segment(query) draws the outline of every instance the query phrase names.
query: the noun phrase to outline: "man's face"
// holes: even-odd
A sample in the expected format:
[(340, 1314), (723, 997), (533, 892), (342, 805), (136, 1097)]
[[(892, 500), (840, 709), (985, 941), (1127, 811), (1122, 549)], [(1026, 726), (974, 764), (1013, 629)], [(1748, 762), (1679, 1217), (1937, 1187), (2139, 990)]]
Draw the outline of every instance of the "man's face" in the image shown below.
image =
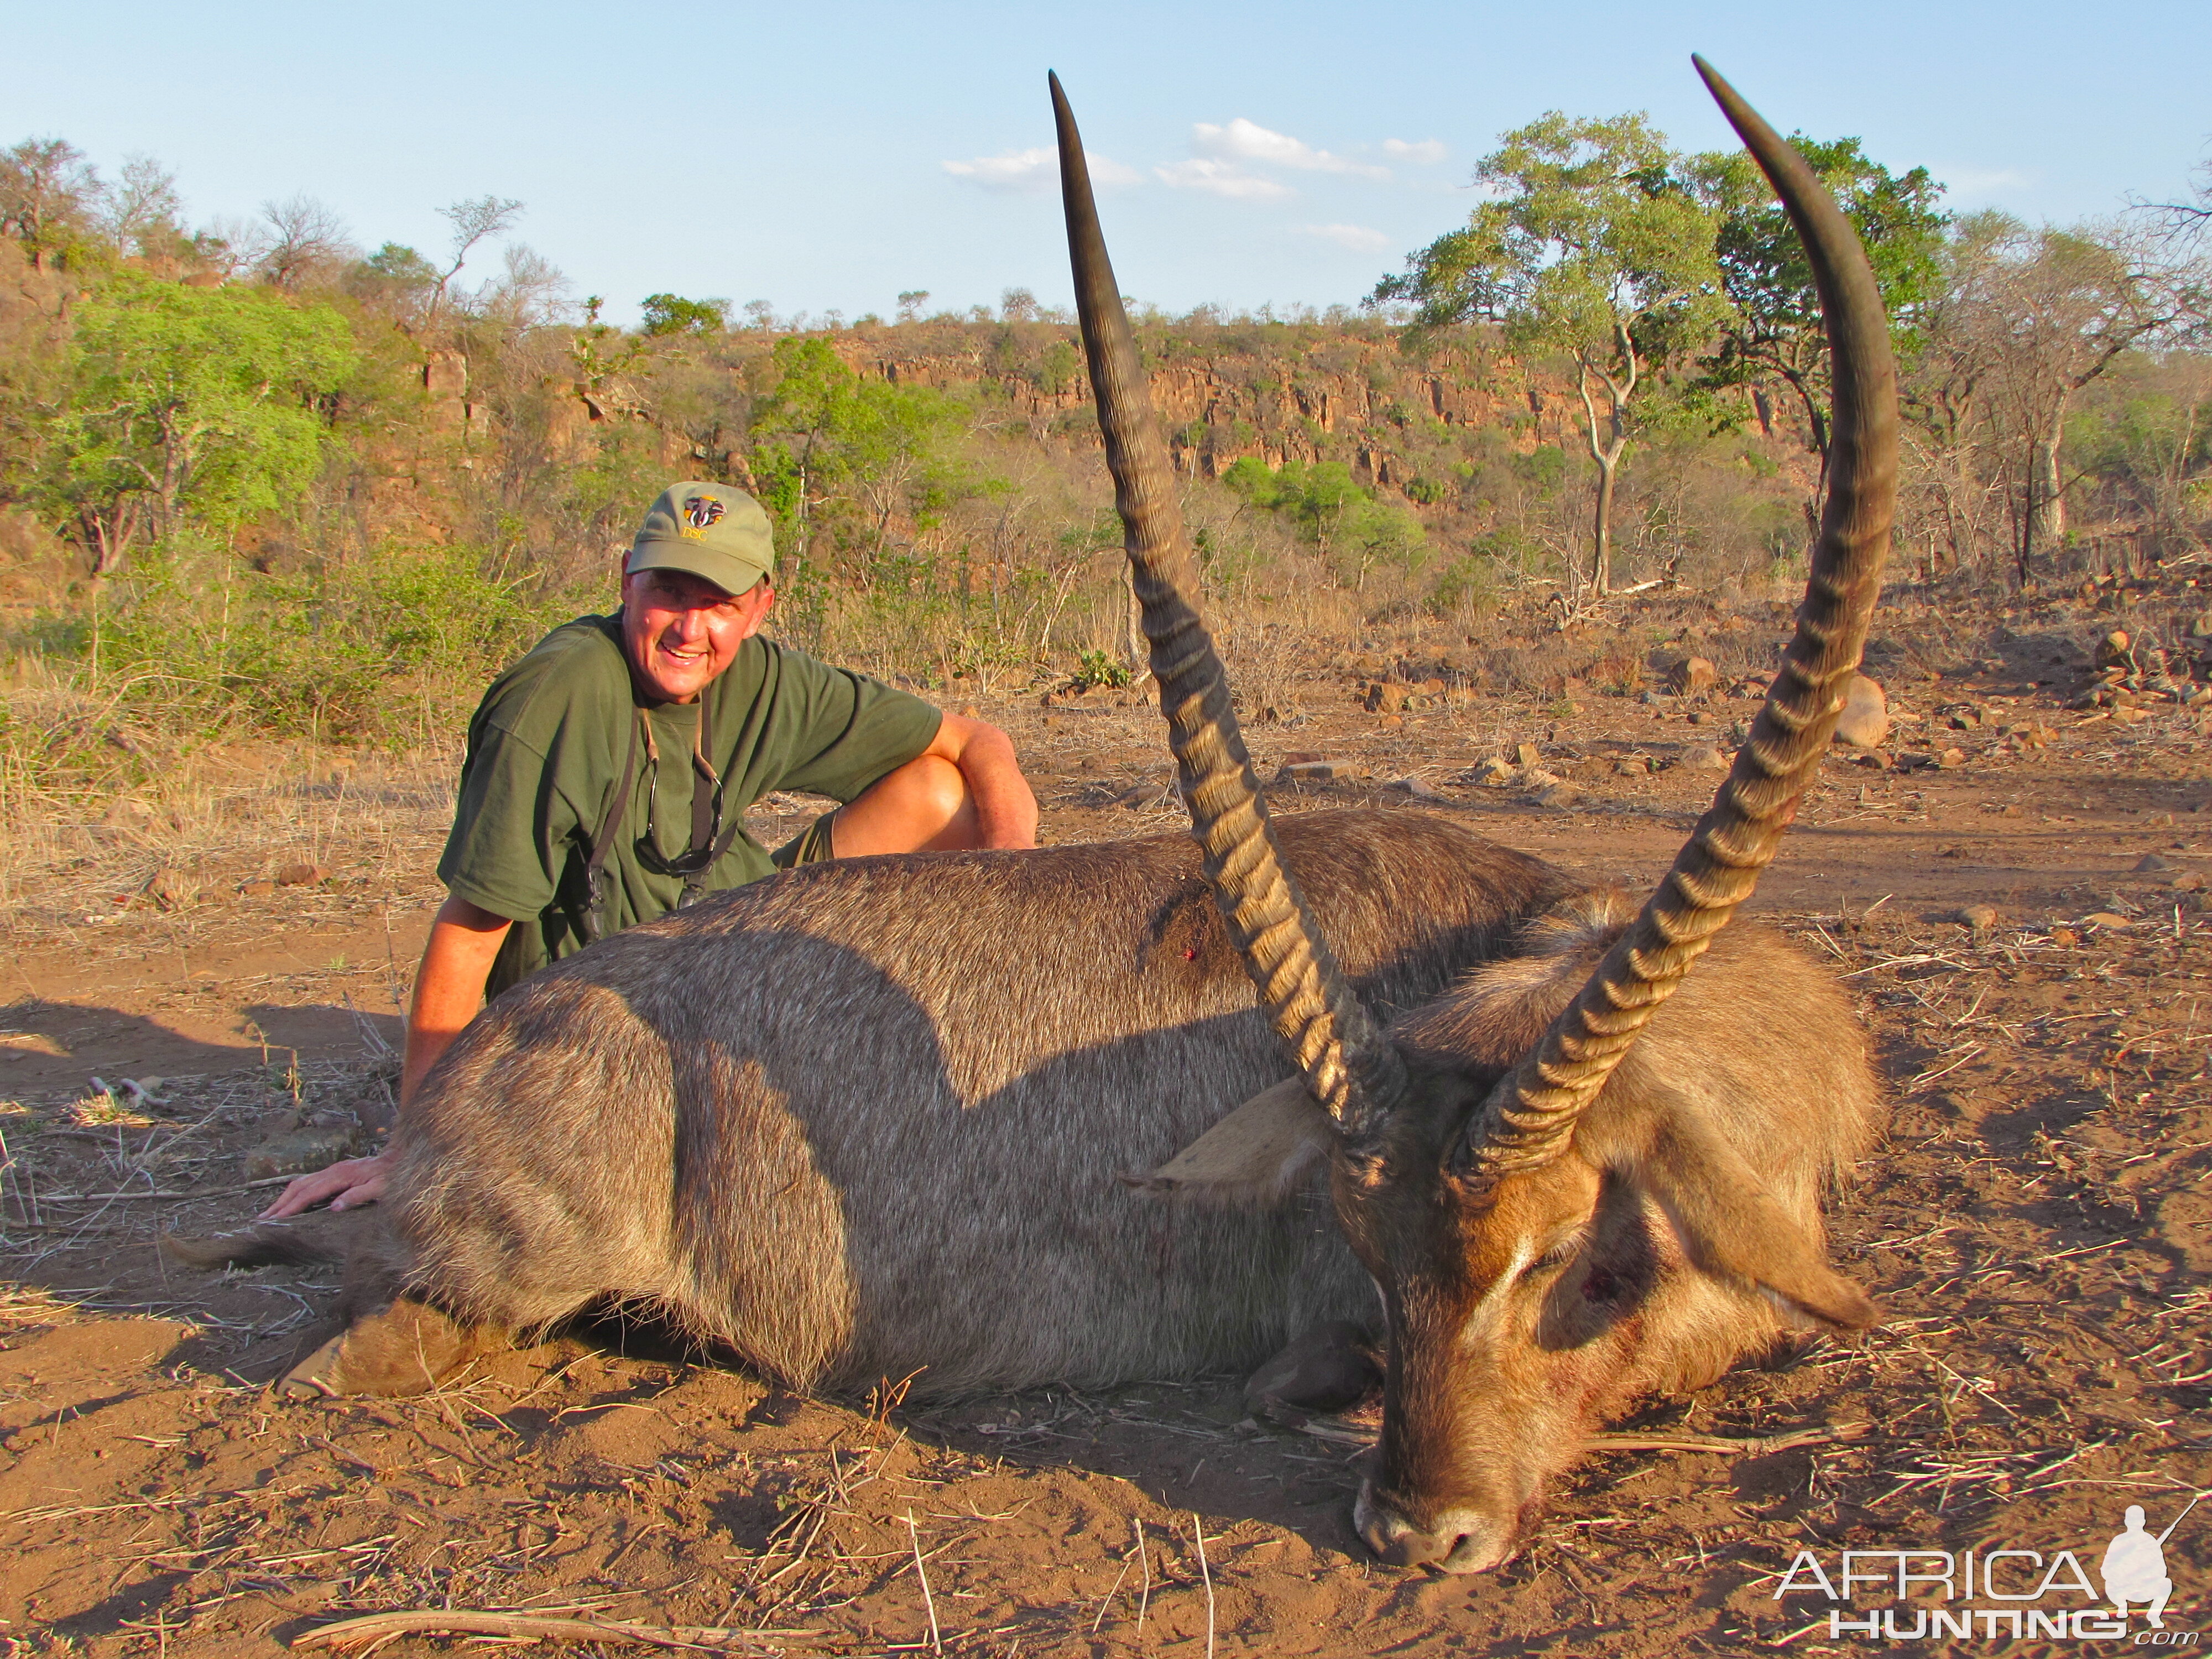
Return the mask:
[(648, 569), (624, 575), (622, 581), (625, 649), (641, 687), (652, 696), (668, 702), (690, 702), (732, 664), (743, 641), (759, 630), (773, 600), (773, 588), (766, 580), (741, 594), (732, 595), (697, 575), (670, 569)]

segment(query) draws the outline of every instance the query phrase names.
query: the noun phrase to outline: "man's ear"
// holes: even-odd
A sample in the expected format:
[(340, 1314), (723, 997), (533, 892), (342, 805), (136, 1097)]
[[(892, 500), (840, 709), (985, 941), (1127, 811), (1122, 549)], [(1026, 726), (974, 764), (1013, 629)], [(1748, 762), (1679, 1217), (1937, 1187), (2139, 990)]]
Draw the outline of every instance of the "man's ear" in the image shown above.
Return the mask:
[(1285, 1198), (1328, 1154), (1336, 1140), (1336, 1126), (1295, 1077), (1261, 1092), (1235, 1109), (1168, 1163), (1147, 1175), (1123, 1175), (1122, 1182), (1150, 1195), (1226, 1205), (1265, 1206)]
[(1858, 1288), (1830, 1268), (1795, 1218), (1766, 1189), (1741, 1156), (1702, 1122), (1686, 1114), (1671, 1114), (1658, 1127), (1645, 1155), (1644, 1173), (1699, 1269), (1753, 1287), (1798, 1320), (1843, 1331), (1863, 1329), (1880, 1322), (1881, 1311)]
[(750, 638), (758, 632), (767, 618), (775, 597), (772, 578), (765, 575), (741, 597), (745, 607), (744, 633), (740, 637)]

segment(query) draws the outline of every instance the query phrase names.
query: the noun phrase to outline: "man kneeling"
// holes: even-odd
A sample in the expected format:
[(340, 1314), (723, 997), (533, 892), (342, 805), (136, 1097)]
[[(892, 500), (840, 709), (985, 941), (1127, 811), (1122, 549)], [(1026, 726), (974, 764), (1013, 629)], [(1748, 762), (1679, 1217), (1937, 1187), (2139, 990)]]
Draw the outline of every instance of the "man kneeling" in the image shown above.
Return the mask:
[[(489, 997), (592, 940), (783, 869), (843, 855), (1034, 845), (1037, 805), (1004, 732), (760, 636), (774, 598), (772, 531), (754, 498), (726, 485), (674, 484), (653, 503), (623, 563), (620, 609), (558, 628), (491, 684), (470, 725), (455, 823), (438, 868), (448, 890), (422, 956), (407, 1026), (399, 1103), (403, 1114), (428, 1068)], [(343, 1162), (292, 1182), (262, 1218), (287, 1218), (327, 1199), (335, 1211), (373, 1201), (383, 1194), (387, 1164), (382, 1155)], [(744, 809), (774, 789), (805, 790), (844, 802), (782, 848), (767, 852), (744, 834)]]

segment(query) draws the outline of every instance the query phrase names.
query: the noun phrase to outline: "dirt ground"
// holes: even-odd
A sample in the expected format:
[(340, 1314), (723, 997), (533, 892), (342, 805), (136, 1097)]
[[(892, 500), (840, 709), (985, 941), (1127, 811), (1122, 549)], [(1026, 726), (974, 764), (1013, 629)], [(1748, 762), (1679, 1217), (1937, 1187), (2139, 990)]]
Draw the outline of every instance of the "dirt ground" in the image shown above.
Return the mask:
[[(2091, 1573), (2132, 1502), (2161, 1530), (2212, 1480), (2212, 785), (2203, 715), (2155, 700), (2138, 722), (2068, 708), (2082, 678), (2022, 648), (1895, 673), (1899, 730), (1875, 764), (1838, 753), (1756, 906), (1835, 967), (1875, 1029), (1893, 1103), (1887, 1139), (1833, 1213), (1833, 1257), (1882, 1303), (1886, 1322), (1858, 1343), (1815, 1340), (1618, 1427), (1703, 1447), (1600, 1447), (1555, 1488), (1529, 1548), (1498, 1573), (1453, 1579), (1376, 1567), (1348, 1524), (1373, 1407), (1291, 1431), (1247, 1419), (1236, 1377), (1180, 1378), (1091, 1395), (1048, 1389), (945, 1407), (798, 1399), (636, 1334), (596, 1328), (491, 1362), (421, 1401), (280, 1404), (263, 1387), (321, 1333), (335, 1279), (280, 1268), (215, 1276), (163, 1266), (155, 1237), (234, 1226), (266, 1200), (270, 1157), (360, 1138), (387, 1121), (398, 1013), (438, 889), (431, 872), (450, 802), (450, 761), (354, 762), (273, 784), (246, 762), (193, 829), (190, 857), (125, 823), (9, 908), (0, 1021), (0, 1652), (246, 1656), (303, 1644), (331, 1620), (394, 1609), (565, 1619), (571, 1651), (633, 1651), (645, 1637), (704, 1650), (964, 1654), (1835, 1651), (1823, 1596), (1774, 1591), (1800, 1550), (1834, 1573), (1841, 1550), (2072, 1550)], [(1290, 718), (1250, 731), (1264, 774), (1297, 754), (1323, 757), (1337, 775), (1281, 788), (1278, 811), (1357, 803), (1448, 815), (1592, 876), (1645, 885), (1663, 868), (1718, 776), (1698, 762), (1756, 707), (1751, 698), (1459, 694), (1388, 717), (1354, 702), (1356, 671), (1314, 668)], [(1023, 746), (1055, 842), (1176, 829), (1154, 713), (1097, 695), (1065, 708), (986, 702)], [(2212, 1590), (2212, 1506), (2167, 1539), (2171, 1630), (2196, 1632)], [(1536, 764), (1486, 784), (1476, 769), (1526, 742)], [(2069, 1647), (1991, 1629), (1958, 1650)], [(411, 1634), (386, 1652), (451, 1651), (470, 1637)], [(1723, 1443), (1803, 1432), (1816, 1437), (1782, 1449)]]

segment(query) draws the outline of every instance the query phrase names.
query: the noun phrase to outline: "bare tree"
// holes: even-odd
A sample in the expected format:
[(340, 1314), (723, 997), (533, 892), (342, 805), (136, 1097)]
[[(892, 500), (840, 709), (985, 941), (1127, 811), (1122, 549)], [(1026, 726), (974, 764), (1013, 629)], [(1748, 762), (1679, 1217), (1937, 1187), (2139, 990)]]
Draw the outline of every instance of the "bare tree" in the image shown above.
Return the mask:
[(125, 160), (118, 180), (106, 191), (98, 222), (123, 253), (143, 256), (167, 249), (183, 238), (178, 222), (182, 206), (173, 174), (151, 156), (136, 154)]
[(259, 265), (271, 242), (264, 225), (224, 215), (211, 221), (191, 238), (193, 256), (199, 264), (225, 280), (239, 279)]
[(525, 210), (523, 202), (489, 195), (452, 204), (437, 210), (453, 226), (452, 263), (439, 274), (428, 306), (428, 319), (434, 321), (447, 303), (451, 284), (463, 267), (470, 252), (479, 242), (508, 230)]
[(570, 310), (568, 279), (556, 265), (526, 245), (516, 243), (504, 249), (502, 273), (486, 284), (470, 307), (474, 313), (516, 333), (558, 320)]
[(2150, 202), (2135, 199), (2132, 210), (2153, 216), (2163, 239), (2193, 248), (2204, 236), (2208, 228), (2212, 226), (2212, 156), (2195, 168), (2196, 183), (2192, 185), (2191, 200), (2185, 202)]
[(1026, 288), (1011, 287), (1002, 292), (1000, 309), (1002, 319), (1009, 322), (1036, 320), (1040, 308), (1033, 292)]
[(345, 224), (334, 210), (302, 192), (282, 201), (263, 203), (261, 212), (267, 244), (258, 262), (263, 281), (289, 290), (295, 290), (327, 268), (355, 255)]
[(2032, 228), (2001, 213), (1982, 213), (1960, 219), (1944, 252), (1943, 283), (1920, 313), (1922, 347), (1908, 387), (1914, 419), (1929, 441), (1917, 457), (1956, 561), (1965, 562), (1988, 541), (1991, 519), (2012, 518), (2011, 557), (2023, 582), (2032, 572), (2036, 550), (2066, 537), (2069, 485), (2063, 454), (2068, 418), (2081, 392), (2130, 350), (2172, 337), (2202, 302), (2203, 278), (2169, 254), (2148, 227), (2112, 225)]
[(1987, 456), (1990, 430), (1991, 375), (2006, 339), (2000, 297), (2006, 247), (2026, 230), (2017, 219), (1994, 210), (1965, 216), (1956, 222), (1941, 253), (1942, 273), (1920, 316), (1921, 349), (1913, 359), (1904, 392), (1915, 436), (1907, 451), (1914, 462), (1915, 488), (1929, 518), (1936, 523), (1954, 567), (1976, 559), (1983, 545), (1992, 494), (1990, 479), (2001, 471)]
[(105, 191), (95, 171), (78, 149), (63, 139), (27, 139), (0, 153), (0, 233), (13, 234), (29, 249), (34, 268), (42, 272), (49, 269), (51, 258), (86, 226), (101, 201)]
[(2127, 350), (2172, 325), (2178, 316), (2176, 284), (2141, 237), (2112, 226), (2086, 226), (2066, 231), (2046, 228), (2015, 239), (1999, 267), (1991, 296), (2000, 308), (1992, 364), (2007, 415), (2026, 455), (2017, 566), (2025, 580), (2038, 543), (2052, 544), (2066, 534), (2066, 478), (2061, 464), (2065, 422), (2075, 396)]

